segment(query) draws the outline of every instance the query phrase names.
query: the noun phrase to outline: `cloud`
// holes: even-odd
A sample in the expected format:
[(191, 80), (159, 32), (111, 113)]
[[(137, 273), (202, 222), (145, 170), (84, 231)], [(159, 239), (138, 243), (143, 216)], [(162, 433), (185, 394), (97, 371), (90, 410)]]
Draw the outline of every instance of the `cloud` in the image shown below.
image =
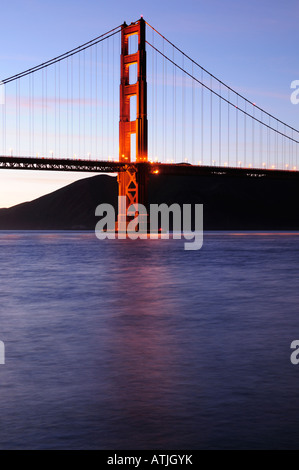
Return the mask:
[[(59, 106), (66, 107), (76, 107), (80, 106), (85, 107), (102, 107), (107, 108), (108, 106), (111, 108), (113, 107), (113, 103), (109, 102), (108, 100), (104, 100), (92, 98), (70, 98), (60, 97), (60, 98), (48, 96), (43, 98), (40, 96), (34, 98), (34, 102), (28, 97), (21, 97), (17, 104), (20, 109), (32, 109), (34, 106), (34, 109), (50, 109), (54, 110), (56, 104), (58, 109)], [(13, 107), (15, 112), (16, 104), (16, 96), (10, 95), (6, 96), (6, 103), (7, 107)]]

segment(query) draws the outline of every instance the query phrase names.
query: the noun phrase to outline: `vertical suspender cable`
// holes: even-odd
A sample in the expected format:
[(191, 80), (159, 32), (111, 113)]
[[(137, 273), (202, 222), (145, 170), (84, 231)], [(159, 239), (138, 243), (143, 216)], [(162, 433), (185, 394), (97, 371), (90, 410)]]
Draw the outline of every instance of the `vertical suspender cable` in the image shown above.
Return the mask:
[[(173, 111), (174, 119), (173, 123), (174, 129), (174, 133), (173, 137), (174, 145), (174, 160), (176, 163), (176, 114), (177, 110), (176, 101), (176, 68), (174, 64), (174, 113)], [(174, 47), (173, 49), (173, 58), (174, 56)]]
[(32, 74), (32, 154), (34, 157), (35, 153), (35, 114), (35, 107), (34, 88), (34, 74)]
[(168, 138), (168, 101), (167, 97), (168, 91), (167, 69), (167, 61), (165, 60), (165, 102), (165, 155), (167, 160), (168, 150), (167, 144)]
[[(204, 113), (204, 88), (205, 87), (201, 86), (201, 159), (202, 165), (204, 162), (204, 123), (203, 119)], [(201, 83), (203, 83), (203, 69), (201, 69)]]
[(18, 80), (16, 80), (15, 95), (15, 102), (16, 120), (15, 124), (16, 126), (16, 133), (15, 150), (15, 154), (18, 155), (18, 98), (17, 100), (18, 92)]
[(222, 113), (221, 104), (222, 100), (221, 97), (221, 83), (219, 86), (219, 96), (220, 94), (219, 103), (219, 144), (219, 160), (218, 165), (221, 166), (222, 164), (222, 151), (221, 147), (222, 131)]
[(67, 115), (66, 124), (67, 132), (66, 141), (67, 139), (66, 146), (66, 157), (69, 158), (69, 135), (70, 131), (69, 126), (69, 58), (67, 58), (67, 64), (66, 83), (66, 90), (67, 94), (66, 101), (67, 111)]
[[(227, 105), (228, 109), (227, 122), (227, 139), (228, 157), (228, 167), (230, 164), (230, 104)], [(228, 103), (230, 102), (230, 91), (228, 88)]]
[[(184, 160), (186, 156), (185, 153), (185, 75), (183, 71), (182, 73), (182, 124), (182, 161)], [(184, 55), (182, 55), (182, 69), (185, 70), (184, 61)]]
[(1, 84), (1, 89), (2, 95), (1, 95), (3, 100), (2, 107), (2, 137), (3, 151), (3, 155), (7, 154), (6, 153), (6, 98), (5, 85), (3, 84)]
[(289, 142), (289, 153), (291, 160), (292, 164), (291, 162), (292, 170), (296, 169), (294, 167), (293, 155), (292, 150), (291, 140), (289, 139), (288, 138)]
[(58, 124), (59, 130), (58, 139), (59, 157), (60, 159), (61, 157), (61, 76), (60, 61), (58, 64), (58, 112), (59, 110), (58, 119)]
[[(153, 48), (151, 51), (152, 55), (152, 69), (151, 78), (152, 82), (151, 91), (151, 96), (152, 100), (151, 107), (151, 115), (152, 117), (151, 122), (154, 118), (154, 92), (155, 80), (154, 57), (155, 52)], [(151, 127), (151, 141), (152, 155), (151, 155), (153, 162), (155, 157), (154, 150), (154, 126), (152, 122)], [(154, 30), (152, 30), (152, 42), (154, 45)]]
[(213, 79), (211, 75), (210, 80), (210, 165), (213, 166), (213, 123), (213, 95), (212, 91), (213, 87)]
[(298, 144), (297, 143), (295, 144), (296, 148), (296, 165), (297, 171), (299, 169), (298, 166), (299, 166), (298, 159)]
[[(260, 125), (260, 159), (261, 167), (264, 167), (264, 163), (263, 148), (263, 127), (264, 126)], [(261, 111), (261, 117), (260, 119), (262, 123), (263, 121), (263, 114)]]
[(21, 153), (21, 101), (21, 82), (22, 81), (18, 80), (18, 117), (18, 154), (20, 157)]
[(78, 77), (78, 91), (79, 95), (78, 106), (79, 104), (78, 112), (79, 116), (78, 117), (79, 121), (79, 125), (78, 127), (79, 131), (79, 135), (78, 137), (79, 141), (78, 142), (79, 158), (81, 158), (81, 53), (79, 53), (79, 58)]
[[(253, 118), (252, 120), (252, 164), (254, 168), (255, 166), (255, 122)], [(255, 109), (253, 106), (253, 116), (255, 116)]]
[(104, 157), (104, 72), (103, 68), (104, 56), (104, 47), (102, 42), (101, 53), (101, 158), (103, 161)]
[(73, 113), (74, 101), (74, 92), (73, 73), (73, 57), (71, 57), (71, 137), (72, 135), (71, 142), (71, 155), (72, 159), (74, 155), (74, 117)]
[(98, 159), (98, 46), (96, 43), (95, 50), (95, 158)]
[(163, 53), (162, 62), (162, 150), (163, 160), (166, 164), (165, 145), (165, 130), (166, 132), (165, 123), (165, 68), (164, 47), (164, 42), (162, 39), (162, 49)]
[(83, 147), (82, 158), (84, 159), (86, 156), (86, 50), (84, 50), (83, 53), (83, 99), (82, 103), (83, 111)]
[(57, 151), (57, 66), (55, 63), (54, 70), (54, 87), (55, 91), (54, 106), (54, 131), (55, 147), (54, 152), (55, 150), (55, 154), (56, 158), (58, 154)]
[(107, 47), (107, 62), (106, 66), (107, 76), (107, 101), (108, 99), (107, 106), (107, 119), (105, 135), (106, 141), (106, 151), (105, 160), (107, 160), (109, 155), (109, 118), (110, 120), (109, 113), (109, 104), (110, 100), (109, 91), (110, 93), (109, 86), (109, 67), (110, 63), (109, 56), (109, 40), (106, 41)]
[(28, 148), (29, 156), (32, 156), (32, 152), (31, 145), (32, 143), (31, 138), (32, 120), (32, 102), (31, 87), (32, 87), (31, 83), (32, 79), (32, 75), (30, 73), (29, 78), (29, 133)]
[[(246, 168), (247, 166), (247, 135), (246, 131), (247, 131), (246, 127), (247, 121), (247, 116), (248, 115), (244, 114), (244, 163)], [(247, 104), (245, 100), (245, 113), (247, 113)]]
[[(194, 123), (195, 117), (194, 112), (194, 108), (195, 102), (194, 104), (195, 98), (195, 82), (196, 81), (192, 80), (192, 100), (191, 104), (192, 108), (191, 115), (192, 122), (191, 124), (192, 128), (191, 145), (191, 152), (192, 164), (194, 164)], [(192, 61), (192, 76), (194, 76), (194, 65)]]
[[(236, 166), (239, 166), (239, 113), (238, 115), (239, 110), (238, 108), (239, 104), (238, 99), (238, 94), (237, 97), (236, 114)], [(240, 164), (241, 166), (241, 163)]]
[[(279, 168), (278, 151), (278, 134), (279, 133), (275, 132), (275, 156), (277, 168)], [(276, 129), (278, 132), (278, 121), (276, 121)], [(282, 170), (284, 169), (283, 167)]]
[(158, 134), (157, 136), (158, 130), (158, 117), (157, 104), (158, 86), (158, 78), (157, 59), (157, 54), (155, 54), (155, 71), (156, 75), (155, 80), (156, 83), (155, 88), (155, 156), (158, 157), (157, 145), (158, 143)]
[(41, 110), (42, 114), (41, 133), (41, 149), (40, 147), (41, 156), (44, 156), (44, 69), (42, 69), (42, 86), (41, 93), (42, 97)]
[(93, 55), (92, 48), (90, 48), (90, 88), (89, 99), (90, 119), (90, 127), (89, 131), (90, 135), (89, 142), (90, 140), (89, 147), (89, 157), (93, 155), (93, 135), (92, 122), (92, 118), (93, 112), (92, 114), (93, 108), (93, 84), (92, 80), (93, 70)]
[[(271, 158), (270, 151), (270, 141), (269, 128), (267, 128), (267, 155), (272, 167), (275, 167), (275, 160), (274, 162)], [(270, 124), (270, 116), (269, 118), (269, 126)]]
[[(115, 135), (114, 131), (116, 119), (114, 119), (115, 117), (115, 98), (114, 87), (112, 83), (112, 86), (112, 134), (112, 152), (113, 160), (115, 157)], [(115, 79), (114, 73), (115, 67), (114, 61), (115, 59), (115, 38), (113, 35), (112, 40), (112, 76), (114, 81)]]
[(48, 94), (47, 90), (48, 84), (48, 77), (47, 68), (45, 68), (45, 143), (46, 147), (45, 152), (46, 150), (46, 155), (44, 156), (47, 156), (48, 150)]

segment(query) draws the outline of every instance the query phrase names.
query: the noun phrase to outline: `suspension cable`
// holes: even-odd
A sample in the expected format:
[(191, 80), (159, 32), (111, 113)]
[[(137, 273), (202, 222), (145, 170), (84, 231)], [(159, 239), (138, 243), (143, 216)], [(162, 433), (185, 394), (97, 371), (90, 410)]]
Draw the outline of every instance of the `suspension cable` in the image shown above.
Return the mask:
[[(252, 115), (246, 111), (240, 108), (233, 103), (229, 101), (218, 93), (218, 92), (212, 89), (183, 68), (171, 59), (164, 54), (158, 49), (147, 41), (145, 42), (163, 57), (167, 59), (168, 61), (202, 86), (231, 106), (237, 109), (245, 115), (267, 128), (273, 131), (298, 144), (299, 144), (299, 141), (276, 129)], [(290, 126), (271, 115), (244, 98), (229, 87), (226, 88), (231, 91), (237, 94), (238, 97), (240, 97), (255, 107), (252, 109), (259, 109), (270, 117), (279, 122), (290, 129), (298, 133), (299, 133), (299, 130), (294, 129)], [(213, 76), (207, 72), (212, 78)]]
[[(145, 23), (174, 48), (183, 55), (194, 64), (200, 68), (214, 79), (227, 88), (239, 97), (249, 104), (253, 106), (257, 109), (261, 111), (277, 121), (281, 124), (285, 125), (288, 128), (296, 132), (299, 132), (299, 130), (294, 128), (291, 126), (280, 120), (266, 111), (255, 104), (229, 86), (212, 74), (207, 70), (195, 61), (189, 56), (180, 49), (158, 31), (151, 25), (147, 22), (145, 20)], [(152, 44), (147, 43), (150, 45)]]
[(108, 38), (117, 34), (121, 31), (121, 25), (101, 35), (96, 38), (73, 49), (52, 59), (40, 64), (25, 71), (12, 76), (7, 78), (1, 81), (5, 84), (23, 77), (27, 75), (35, 72), (61, 61), (65, 59), (89, 48), (103, 41)]

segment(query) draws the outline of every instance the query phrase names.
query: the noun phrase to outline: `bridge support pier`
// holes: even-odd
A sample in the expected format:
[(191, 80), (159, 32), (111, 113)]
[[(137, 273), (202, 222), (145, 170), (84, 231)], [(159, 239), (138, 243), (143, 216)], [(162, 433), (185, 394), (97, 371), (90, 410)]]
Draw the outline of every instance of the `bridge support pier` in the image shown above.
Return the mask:
[[(147, 214), (148, 212), (148, 193), (149, 171), (148, 163), (141, 163), (127, 169), (123, 172), (118, 172), (118, 183), (119, 191), (118, 196), (123, 198), (124, 203), (120, 204), (118, 208), (118, 220), (116, 224), (116, 230), (118, 231), (119, 227), (126, 228), (126, 232), (129, 223), (134, 217), (127, 215), (128, 209), (131, 205), (142, 204), (146, 209)], [(148, 219), (142, 222), (144, 227), (149, 228), (149, 222)], [(138, 218), (142, 217), (141, 213)]]
[[(126, 226), (132, 218), (127, 216), (127, 211), (130, 205), (139, 203), (147, 207), (148, 173), (148, 138), (147, 105), (146, 65), (145, 34), (145, 22), (143, 18), (128, 26), (125, 22), (122, 27), (121, 38), (121, 60), (120, 107), (119, 138), (119, 162), (131, 163), (131, 135), (136, 134), (136, 161), (135, 170), (131, 167), (118, 174), (119, 196), (125, 197), (126, 206), (119, 210), (118, 219), (126, 220)], [(138, 35), (138, 51), (129, 51), (129, 37), (133, 35)], [(136, 98), (136, 121), (130, 121), (131, 99), (134, 95)], [(136, 83), (130, 83), (130, 74), (129, 70), (132, 65), (137, 65), (137, 79)]]

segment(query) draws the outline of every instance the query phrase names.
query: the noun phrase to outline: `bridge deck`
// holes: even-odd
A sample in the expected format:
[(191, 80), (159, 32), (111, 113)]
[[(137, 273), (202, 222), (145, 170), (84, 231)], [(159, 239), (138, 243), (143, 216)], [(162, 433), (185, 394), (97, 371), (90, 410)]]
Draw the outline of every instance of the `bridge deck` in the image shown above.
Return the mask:
[(150, 163), (137, 163), (135, 162), (129, 163), (110, 161), (105, 161), (70, 159), (55, 159), (49, 158), (0, 156), (0, 169), (27, 170), (50, 171), (86, 172), (93, 173), (116, 173), (128, 170), (134, 172), (141, 168), (152, 174), (173, 175), (185, 175), (220, 176), (246, 177), (261, 178), (282, 178), (299, 179), (299, 171), (292, 171), (272, 169), (240, 168), (212, 166), (201, 166), (184, 163), (178, 164)]

